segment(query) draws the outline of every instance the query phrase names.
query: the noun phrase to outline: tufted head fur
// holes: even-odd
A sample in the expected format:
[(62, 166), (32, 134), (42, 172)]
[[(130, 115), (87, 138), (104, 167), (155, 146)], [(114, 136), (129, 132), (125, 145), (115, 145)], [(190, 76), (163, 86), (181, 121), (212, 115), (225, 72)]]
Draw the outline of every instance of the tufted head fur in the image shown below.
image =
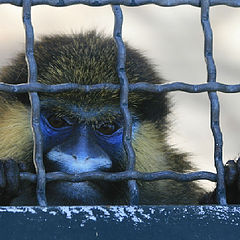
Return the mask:
[[(74, 83), (84, 84), (113, 83), (119, 83), (116, 67), (117, 53), (114, 39), (92, 31), (84, 34), (47, 36), (43, 38), (35, 43), (35, 57), (38, 69), (38, 82), (45, 84)], [(0, 104), (0, 114), (5, 120), (1, 122), (0, 140), (1, 158), (10, 158), (15, 156), (18, 159), (26, 159), (26, 154), (31, 157), (31, 153), (22, 152), (17, 146), (22, 144), (22, 137), (27, 150), (32, 143), (32, 135), (29, 126), (29, 101), (28, 94), (15, 94), (1, 93)], [(101, 90), (90, 93), (86, 93), (75, 91), (53, 94), (39, 94), (42, 101), (41, 108), (50, 108), (52, 103), (52, 111), (59, 115), (64, 114), (71, 116), (71, 112), (68, 107), (69, 104), (75, 104), (87, 111), (89, 107), (97, 111), (108, 105), (119, 107), (119, 91), (113, 92)], [(168, 100), (165, 93), (160, 94), (141, 92), (136, 93), (129, 93), (129, 107), (139, 119), (152, 122), (159, 123), (158, 129), (164, 132), (166, 128), (166, 116), (168, 112)], [(155, 69), (142, 54), (127, 45), (126, 72), (130, 83), (142, 82), (157, 83), (162, 83), (163, 81), (153, 69)], [(22, 53), (12, 60), (11, 64), (1, 69), (0, 81), (15, 84), (27, 82), (27, 67), (24, 54)], [(109, 112), (105, 111), (102, 118), (110, 120), (118, 116), (114, 116)], [(15, 137), (6, 140), (7, 132)], [(100, 119), (92, 119), (92, 121), (97, 121)], [(25, 134), (23, 138), (21, 134)]]
[[(86, 84), (111, 83), (119, 84), (119, 81), (116, 70), (117, 52), (115, 43), (113, 39), (92, 31), (84, 34), (47, 36), (36, 42), (35, 47), (35, 57), (38, 69), (38, 82), (46, 84), (73, 83)], [(133, 109), (142, 119), (165, 121), (165, 117), (168, 112), (168, 100), (165, 93), (159, 94), (153, 93), (139, 92), (129, 94), (129, 107)], [(79, 104), (84, 107), (91, 106), (98, 108), (105, 106), (108, 101), (112, 104), (119, 105), (119, 91), (111, 92), (105, 90), (101, 90), (93, 93), (68, 92), (56, 94), (41, 94), (42, 98), (47, 97), (48, 101), (52, 97), (63, 103), (70, 102), (70, 103)], [(127, 56), (126, 59), (126, 71), (129, 83), (143, 82), (156, 83), (163, 83), (163, 81), (154, 70), (154, 67), (142, 54), (126, 45)], [(27, 82), (27, 67), (24, 58), (24, 54), (19, 54), (12, 62), (12, 64), (2, 69), (0, 81), (11, 83), (20, 83)], [(25, 103), (29, 100), (27, 95), (17, 95), (18, 99)], [(148, 107), (151, 101), (151, 108)]]

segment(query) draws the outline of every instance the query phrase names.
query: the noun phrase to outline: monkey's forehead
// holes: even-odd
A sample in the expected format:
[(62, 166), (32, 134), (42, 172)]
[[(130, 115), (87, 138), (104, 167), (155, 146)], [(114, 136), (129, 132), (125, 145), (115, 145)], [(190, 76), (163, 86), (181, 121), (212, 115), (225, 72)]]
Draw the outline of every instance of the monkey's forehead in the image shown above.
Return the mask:
[(82, 122), (82, 121), (95, 123), (99, 121), (113, 121), (117, 119), (119, 120), (121, 118), (120, 108), (117, 106), (111, 105), (111, 106), (106, 103), (105, 106), (100, 106), (102, 107), (91, 105), (85, 105), (84, 103), (80, 104), (75, 104), (67, 102), (60, 102), (56, 100), (51, 99), (41, 100), (41, 110), (48, 113), (56, 115), (56, 116), (65, 117), (73, 120)]
[[(42, 106), (48, 109), (52, 109), (52, 111), (64, 114), (73, 115), (77, 117), (80, 116), (86, 116), (86, 119), (93, 117), (99, 116), (100, 118), (109, 116), (116, 116), (120, 115), (120, 91), (111, 92), (103, 89), (103, 90), (96, 91), (88, 93), (84, 93), (76, 90), (67, 92), (57, 93), (52, 94), (45, 93), (40, 95)], [(138, 109), (141, 104), (145, 99), (147, 95), (136, 94), (131, 92), (128, 97), (128, 101), (129, 109), (136, 114), (138, 113)]]

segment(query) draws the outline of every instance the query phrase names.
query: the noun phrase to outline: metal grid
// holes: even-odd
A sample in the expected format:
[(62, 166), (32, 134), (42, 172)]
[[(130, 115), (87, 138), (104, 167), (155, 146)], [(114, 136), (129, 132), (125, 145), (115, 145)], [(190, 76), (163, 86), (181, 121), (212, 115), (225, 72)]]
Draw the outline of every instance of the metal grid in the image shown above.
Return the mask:
[[(226, 205), (226, 197), (224, 181), (224, 168), (222, 160), (222, 135), (219, 123), (219, 101), (216, 91), (228, 93), (233, 93), (240, 92), (240, 84), (234, 85), (221, 84), (216, 82), (216, 68), (214, 63), (212, 45), (212, 32), (209, 17), (209, 10), (210, 6), (219, 5), (225, 5), (235, 7), (240, 7), (240, 0), (133, 0), (48, 0), (0, 0), (0, 3), (9, 3), (14, 5), (23, 7), (23, 22), (25, 27), (26, 39), (26, 59), (28, 67), (28, 83), (19, 85), (8, 84), (0, 83), (0, 91), (19, 93), (28, 93), (31, 101), (32, 113), (32, 124), (34, 136), (34, 155), (33, 159), (37, 174), (27, 173), (27, 172), (19, 174), (21, 179), (33, 182), (37, 182), (37, 197), (40, 206), (47, 206), (45, 191), (46, 182), (61, 180), (66, 180), (75, 182), (91, 180), (119, 181), (124, 180), (128, 180), (129, 192), (129, 205), (138, 204), (138, 189), (136, 180), (150, 181), (166, 179), (170, 179), (178, 181), (190, 181), (204, 179), (217, 182), (217, 200), (220, 205)], [(124, 148), (127, 154), (128, 160), (127, 170), (119, 173), (82, 173), (77, 176), (74, 176), (63, 173), (45, 173), (43, 162), (42, 141), (41, 133), (39, 124), (40, 110), (40, 104), (38, 92), (60, 92), (78, 89), (79, 91), (90, 92), (98, 90), (103, 88), (109, 91), (115, 90), (120, 88), (120, 104), (121, 112), (124, 118), (124, 134), (123, 138)], [(143, 173), (135, 171), (135, 154), (131, 142), (132, 123), (128, 107), (128, 95), (129, 91), (142, 91), (159, 92), (182, 91), (192, 93), (208, 92), (211, 108), (211, 127), (215, 143), (214, 156), (217, 174), (205, 171), (201, 171), (183, 174), (170, 171), (165, 171), (150, 173)], [(83, 4), (91, 6), (101, 6), (109, 4), (113, 4), (112, 9), (115, 17), (114, 36), (118, 50), (118, 61), (117, 68), (120, 84), (108, 84), (84, 85), (74, 84), (44, 85), (37, 82), (37, 69), (33, 51), (34, 47), (34, 34), (31, 22), (31, 6), (43, 4), (54, 6), (67, 6), (75, 4)], [(125, 67), (126, 50), (122, 38), (122, 27), (123, 15), (119, 4), (127, 6), (137, 6), (151, 3), (161, 6), (173, 6), (186, 4), (194, 6), (201, 7), (201, 20), (204, 34), (205, 44), (204, 52), (207, 68), (208, 76), (207, 83), (196, 85), (188, 84), (181, 82), (157, 85), (145, 83), (128, 84)]]

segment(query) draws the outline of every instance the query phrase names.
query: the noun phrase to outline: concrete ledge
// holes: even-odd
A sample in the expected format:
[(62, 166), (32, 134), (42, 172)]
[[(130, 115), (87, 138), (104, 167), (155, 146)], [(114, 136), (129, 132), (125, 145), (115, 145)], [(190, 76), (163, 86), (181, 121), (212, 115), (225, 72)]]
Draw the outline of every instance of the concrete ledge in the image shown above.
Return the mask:
[(55, 239), (62, 239), (66, 240), (83, 239), (83, 240), (94, 239), (114, 240), (121, 239), (121, 240), (130, 239), (134, 240), (141, 239), (152, 240), (159, 239), (176, 240), (199, 239), (204, 240), (211, 239), (226, 240), (239, 239), (240, 233), (240, 206), (107, 206), (100, 206), (68, 207), (64, 206), (62, 207), (49, 207), (45, 208), (39, 207), (0, 207), (0, 233), (1, 239), (32, 239), (36, 240)]

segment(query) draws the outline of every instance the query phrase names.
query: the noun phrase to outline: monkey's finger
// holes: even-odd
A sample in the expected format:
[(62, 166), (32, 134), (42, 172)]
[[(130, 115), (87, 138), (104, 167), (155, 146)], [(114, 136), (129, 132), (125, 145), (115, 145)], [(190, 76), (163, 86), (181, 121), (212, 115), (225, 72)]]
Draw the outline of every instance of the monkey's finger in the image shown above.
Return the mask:
[(238, 190), (240, 193), (240, 156), (237, 160), (237, 164), (238, 176)]
[(6, 181), (4, 168), (4, 164), (1, 160), (0, 163), (0, 194), (1, 194), (3, 193), (6, 186)]
[[(238, 170), (240, 170), (240, 156), (237, 160), (237, 164)], [(240, 173), (240, 172), (239, 172), (239, 173)]]
[(237, 181), (238, 177), (238, 168), (237, 163), (233, 160), (229, 160), (224, 167), (225, 169), (225, 182), (227, 186), (229, 186), (233, 184)]
[(19, 169), (17, 163), (13, 160), (9, 160), (4, 164), (4, 168), (6, 179), (6, 193), (10, 195), (16, 195), (19, 189)]

